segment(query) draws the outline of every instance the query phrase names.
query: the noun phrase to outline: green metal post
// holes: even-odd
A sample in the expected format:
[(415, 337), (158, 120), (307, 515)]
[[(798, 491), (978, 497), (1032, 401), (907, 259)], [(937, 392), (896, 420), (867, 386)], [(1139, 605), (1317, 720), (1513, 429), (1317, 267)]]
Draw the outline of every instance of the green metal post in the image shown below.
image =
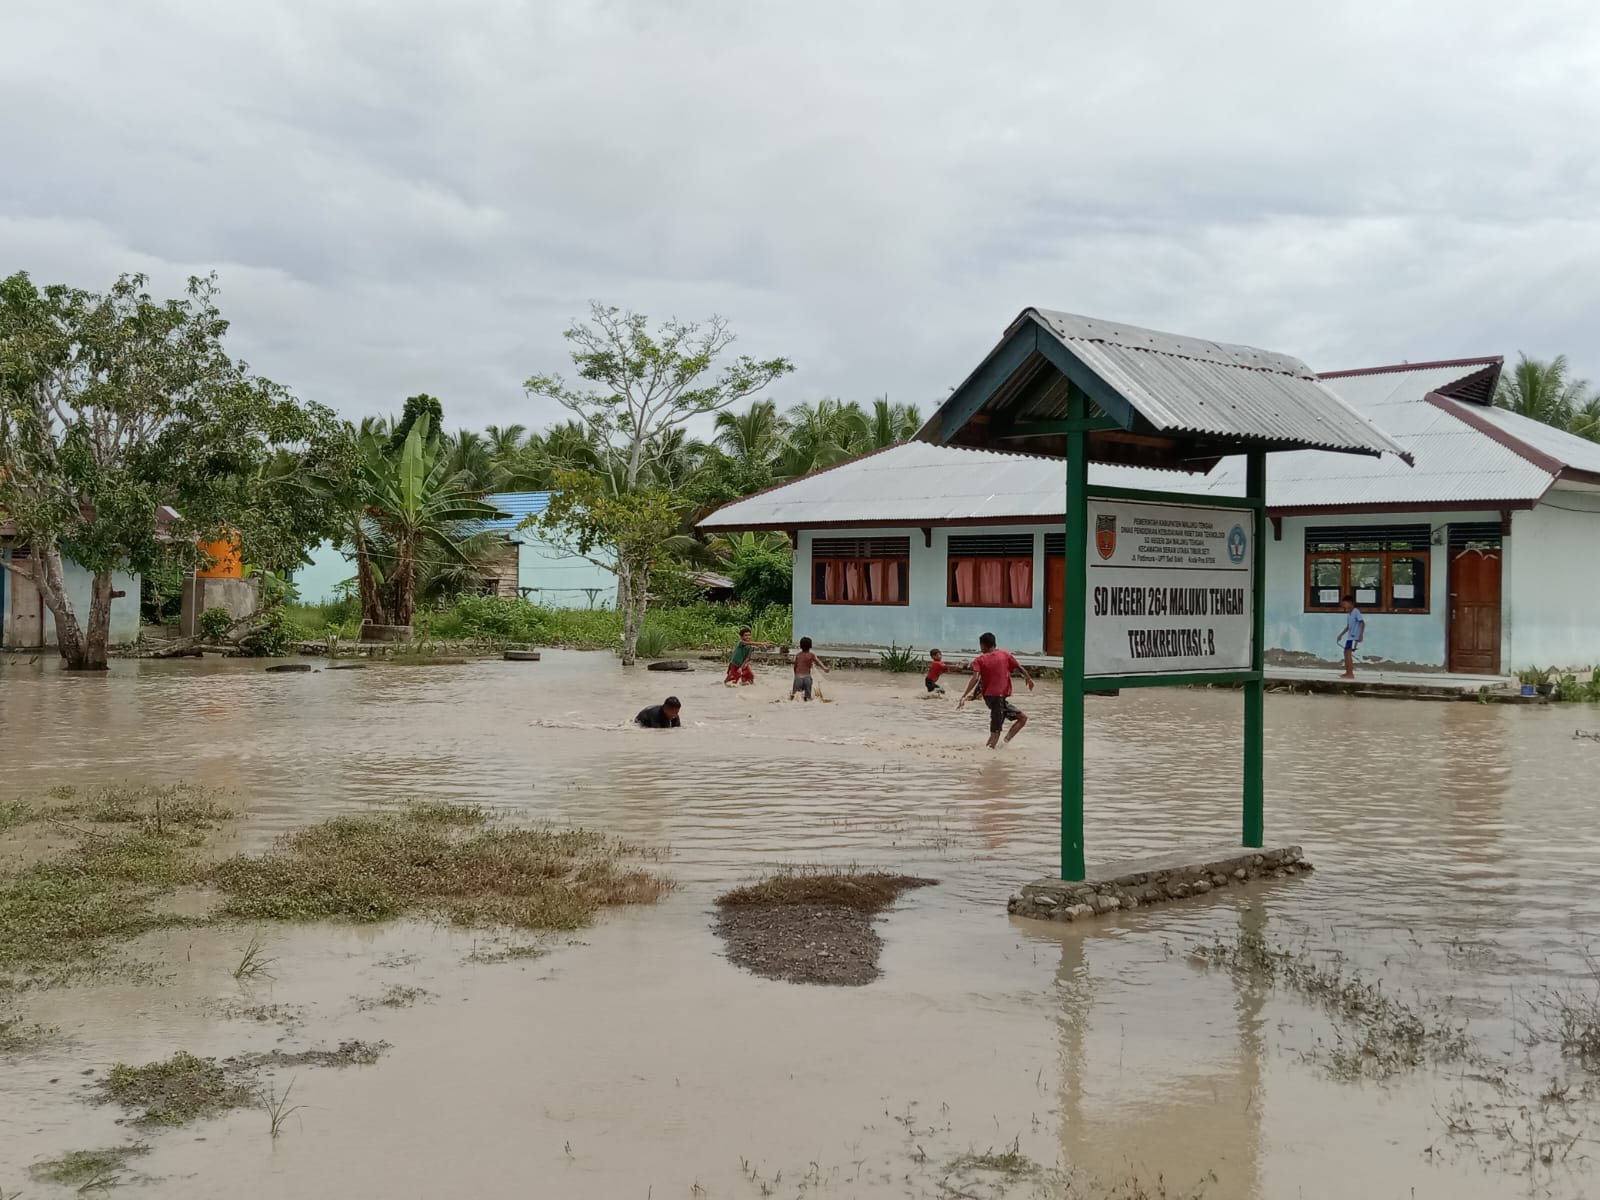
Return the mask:
[(1255, 677), (1244, 685), (1243, 842), (1246, 847), (1261, 847), (1264, 843), (1264, 709), (1265, 687), (1263, 675), (1266, 590), (1266, 520), (1265, 507), (1266, 485), (1266, 457), (1264, 451), (1252, 451), (1247, 456), (1246, 496), (1256, 504), (1252, 514), (1252, 593), (1253, 597), (1251, 667)]
[[(1080, 426), (1067, 435), (1065, 523), (1065, 576), (1063, 606), (1061, 871), (1063, 880), (1078, 881), (1085, 879), (1084, 828), (1084, 747), (1087, 536), (1088, 465), (1086, 432)], [(1088, 416), (1084, 393), (1075, 386), (1069, 392), (1069, 421), (1083, 423)]]

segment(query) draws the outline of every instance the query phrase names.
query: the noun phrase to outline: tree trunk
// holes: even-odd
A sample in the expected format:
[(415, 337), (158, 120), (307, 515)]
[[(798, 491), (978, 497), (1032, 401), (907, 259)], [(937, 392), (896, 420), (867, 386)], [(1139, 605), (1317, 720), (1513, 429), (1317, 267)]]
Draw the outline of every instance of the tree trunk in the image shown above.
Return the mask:
[(393, 590), (392, 623), (397, 626), (410, 626), (414, 614), (416, 578), (416, 556), (414, 543), (409, 536), (400, 536), (395, 540), (396, 561), (392, 572)]
[(362, 618), (364, 622), (375, 625), (389, 625), (377, 578), (368, 553), (365, 538), (358, 531), (355, 541), (355, 553), (357, 568), (357, 579)]
[(642, 623), (638, 600), (635, 594), (636, 581), (633, 577), (630, 565), (620, 553), (618, 559), (618, 606), (621, 613), (623, 625), (622, 666), (632, 666), (636, 660), (636, 646), (640, 627)]
[[(79, 623), (66, 590), (64, 566), (59, 546), (52, 542), (45, 545), (35, 545), (32, 577), (54, 621), (58, 649), (69, 670), (107, 670), (106, 643), (109, 629), (110, 587), (110, 572), (98, 573), (94, 580), (88, 636)], [(95, 640), (96, 601), (101, 602), (97, 648)]]

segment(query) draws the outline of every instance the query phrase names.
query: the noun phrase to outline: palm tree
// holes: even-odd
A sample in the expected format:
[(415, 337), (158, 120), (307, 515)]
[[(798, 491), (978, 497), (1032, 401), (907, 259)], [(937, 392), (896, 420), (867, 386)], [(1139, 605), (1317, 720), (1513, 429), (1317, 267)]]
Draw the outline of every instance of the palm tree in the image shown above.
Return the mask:
[(496, 459), (505, 459), (520, 451), (527, 431), (523, 424), (513, 424), (508, 426), (490, 425), (486, 427), (485, 434), (491, 456)]
[(1595, 442), (1600, 442), (1600, 397), (1590, 399), (1573, 414), (1568, 426), (1570, 432)]
[[(452, 461), (429, 436), (429, 420), (425, 414), (414, 423), (398, 456), (368, 455), (362, 474), (364, 509), (363, 532), (370, 555), (382, 562), (391, 624), (409, 625), (414, 614), (421, 557), (430, 556), (442, 561), (465, 559), (460, 547), (481, 523), (496, 516), (498, 510), (481, 499), (482, 490), (469, 473), (456, 470)], [(381, 544), (381, 557), (371, 551)]]
[(779, 458), (777, 475), (786, 478), (794, 478), (841, 461), (853, 454), (865, 439), (865, 419), (858, 406), (823, 397), (814, 404), (800, 403), (784, 414), (786, 445)]
[(886, 396), (874, 401), (872, 412), (865, 419), (865, 449), (882, 449), (909, 440), (921, 428), (922, 419), (916, 406), (892, 404)]
[(1569, 363), (1563, 354), (1547, 362), (1531, 359), (1519, 352), (1519, 361), (1510, 375), (1501, 378), (1495, 397), (1495, 405), (1559, 428), (1568, 428), (1576, 412), (1585, 409), (1588, 391), (1587, 381), (1569, 378)]
[(725, 411), (716, 414), (714, 446), (743, 474), (752, 478), (764, 475), (770, 477), (774, 465), (784, 449), (785, 441), (784, 423), (773, 400), (758, 400), (744, 413)]

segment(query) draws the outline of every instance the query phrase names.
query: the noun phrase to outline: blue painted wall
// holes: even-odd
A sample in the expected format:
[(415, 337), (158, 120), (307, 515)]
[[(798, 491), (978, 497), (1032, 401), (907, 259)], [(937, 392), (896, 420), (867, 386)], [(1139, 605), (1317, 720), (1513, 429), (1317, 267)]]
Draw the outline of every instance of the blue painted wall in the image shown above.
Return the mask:
[[(976, 653), (979, 634), (993, 631), (1001, 646), (1018, 653), (1043, 653), (1044, 577), (1042, 526), (1035, 525), (998, 525), (933, 529), (931, 547), (925, 546), (921, 529), (829, 529), (818, 533), (824, 537), (910, 537), (909, 604), (902, 606), (814, 604), (811, 598), (811, 531), (801, 531), (794, 569), (794, 637), (809, 636), (824, 647), (887, 647), (892, 643), (924, 650), (936, 647), (948, 653)], [(1031, 608), (952, 608), (947, 605), (947, 539), (952, 532), (958, 536), (973, 534), (1028, 534), (1034, 538), (1034, 596)]]

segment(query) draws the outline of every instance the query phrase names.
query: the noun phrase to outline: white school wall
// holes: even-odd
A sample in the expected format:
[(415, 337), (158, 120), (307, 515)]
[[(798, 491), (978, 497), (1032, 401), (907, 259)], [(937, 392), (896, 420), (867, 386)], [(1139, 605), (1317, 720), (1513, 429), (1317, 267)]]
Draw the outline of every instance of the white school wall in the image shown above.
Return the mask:
[[(54, 615), (40, 601), (38, 591), (32, 582), (9, 572), (4, 582), (4, 604), (0, 608), (0, 645), (17, 649), (33, 649), (57, 645)], [(112, 590), (125, 593), (111, 600), (108, 645), (122, 645), (133, 642), (139, 635), (141, 576), (118, 570), (112, 574)], [(75, 616), (82, 625), (87, 619), (92, 597), (92, 573), (70, 559), (63, 558), (63, 582)], [(13, 622), (13, 613), (25, 605), (33, 612), (36, 605), (42, 610), (42, 626), (40, 636), (23, 636)]]
[[(949, 653), (976, 653), (979, 634), (993, 631), (1000, 645), (1016, 653), (1043, 654), (1044, 590), (1043, 533), (1048, 527), (1034, 524), (934, 527), (931, 546), (925, 546), (921, 527), (801, 530), (796, 551), (793, 591), (793, 637), (809, 636), (821, 647), (910, 645), (922, 653), (934, 647)], [(815, 604), (812, 599), (812, 545), (815, 538), (878, 538), (908, 536), (910, 543), (908, 604), (901, 606), (885, 605)], [(1033, 602), (1029, 608), (948, 607), (947, 602), (947, 569), (949, 536), (1025, 534), (1034, 538)]]
[(1507, 673), (1530, 666), (1576, 669), (1600, 664), (1600, 494), (1556, 489), (1532, 510), (1514, 512), (1502, 578), (1502, 604), (1515, 615), (1514, 632), (1502, 642), (1502, 669)]

